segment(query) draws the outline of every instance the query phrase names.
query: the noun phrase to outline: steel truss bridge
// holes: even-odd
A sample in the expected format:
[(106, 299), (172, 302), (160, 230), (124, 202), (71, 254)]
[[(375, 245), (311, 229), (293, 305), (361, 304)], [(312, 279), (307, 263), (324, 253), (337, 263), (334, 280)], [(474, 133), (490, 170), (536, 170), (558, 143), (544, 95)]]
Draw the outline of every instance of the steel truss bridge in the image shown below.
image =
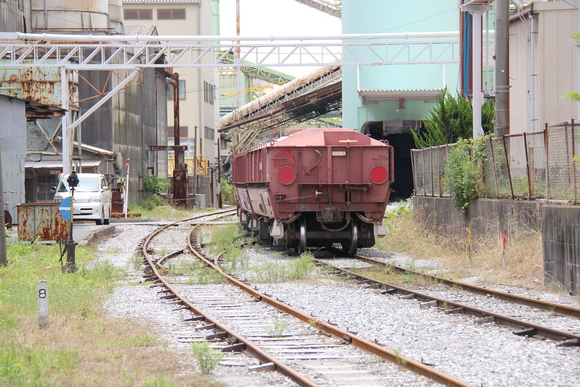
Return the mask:
[[(69, 113), (64, 115), (62, 121), (63, 145), (69, 143), (75, 128), (117, 92), (126, 86), (145, 68), (217, 67), (222, 68), (278, 67), (293, 66), (371, 66), (417, 64), (458, 63), (460, 59), (459, 32), (364, 34), (309, 37), (269, 37), (173, 36), (30, 34), (0, 32), (0, 62), (3, 68), (59, 67), (61, 71), (63, 109), (68, 109), (70, 98), (68, 92), (69, 72), (83, 70), (130, 70), (124, 80), (87, 111), (70, 123)], [(63, 146), (63, 160), (71, 160), (69, 147)], [(335, 102), (328, 100), (325, 109), (335, 109)], [(63, 163), (65, 173), (70, 172), (70, 161)]]
[(0, 60), (5, 67), (61, 67), (78, 70), (101, 70), (172, 67), (256, 67), (313, 66), (338, 65), (342, 66), (361, 65), (425, 64), (458, 62), (460, 57), (459, 32), (441, 32), (437, 33), (409, 33), (342, 35), (323, 37), (266, 37), (167, 36), (79, 35), (0, 33)]

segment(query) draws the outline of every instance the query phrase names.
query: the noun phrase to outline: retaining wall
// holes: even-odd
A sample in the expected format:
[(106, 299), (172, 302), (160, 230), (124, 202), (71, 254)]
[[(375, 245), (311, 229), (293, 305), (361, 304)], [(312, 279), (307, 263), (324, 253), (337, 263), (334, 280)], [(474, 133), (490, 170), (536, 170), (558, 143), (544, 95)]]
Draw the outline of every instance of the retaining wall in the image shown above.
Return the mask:
[(554, 288), (563, 286), (566, 290), (576, 295), (580, 295), (580, 219), (580, 206), (550, 205), (537, 201), (526, 201), (495, 199), (481, 199), (470, 202), (466, 215), (454, 208), (451, 198), (415, 196), (413, 200), (415, 217), (434, 232), (449, 237), (466, 240), (468, 227), (470, 228), (474, 239), (479, 240), (498, 236), (504, 230), (508, 230), (512, 227), (542, 231), (545, 285)]

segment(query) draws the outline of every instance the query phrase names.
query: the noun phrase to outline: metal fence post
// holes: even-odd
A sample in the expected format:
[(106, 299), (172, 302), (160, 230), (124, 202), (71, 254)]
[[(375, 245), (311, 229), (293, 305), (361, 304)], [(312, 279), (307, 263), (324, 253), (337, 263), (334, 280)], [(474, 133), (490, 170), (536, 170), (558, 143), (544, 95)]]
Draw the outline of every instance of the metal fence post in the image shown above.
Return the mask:
[(496, 164), (495, 159), (495, 155), (493, 147), (493, 142), (491, 138), (488, 138), (490, 147), (491, 158), (492, 162), (493, 172), (493, 177), (495, 188), (496, 193), (496, 197), (499, 197), (499, 192), (497, 178)]
[(422, 152), (423, 168), (423, 186), (424, 196), (427, 196), (426, 183), (426, 175), (425, 156), (425, 151), (423, 148)]
[(429, 151), (429, 155), (431, 158), (431, 162), (428, 164), (431, 164), (431, 169), (430, 167), (431, 173), (431, 196), (435, 196), (433, 176), (433, 149), (432, 147)]
[(576, 171), (575, 150), (575, 130), (574, 132), (575, 124), (574, 119), (571, 119), (571, 131), (572, 159), (572, 170), (573, 176), (574, 198), (574, 204), (578, 203), (577, 202), (577, 192), (576, 175)]
[(506, 137), (505, 134), (502, 138), (503, 143), (504, 147), (504, 154), (505, 154), (508, 177), (510, 185), (510, 190), (512, 199), (516, 199), (515, 198), (513, 187), (510, 164), (508, 151), (507, 150)]
[(533, 192), (532, 191), (532, 185), (531, 183), (532, 177), (530, 173), (530, 165), (528, 153), (527, 135), (524, 131), (523, 135), (524, 141), (525, 158), (526, 162), (526, 168), (528, 180), (528, 199), (530, 200), (532, 197)]

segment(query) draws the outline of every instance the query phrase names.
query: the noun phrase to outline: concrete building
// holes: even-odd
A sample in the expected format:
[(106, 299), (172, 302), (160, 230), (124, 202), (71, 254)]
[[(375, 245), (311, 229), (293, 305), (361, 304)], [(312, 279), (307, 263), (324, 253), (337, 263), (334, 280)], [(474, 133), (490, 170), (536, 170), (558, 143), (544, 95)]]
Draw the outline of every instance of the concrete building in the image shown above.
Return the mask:
[[(192, 183), (188, 192), (205, 195), (197, 198), (203, 202), (196, 205), (216, 205), (219, 192), (219, 181), (211, 176), (217, 163), (219, 137), (216, 129), (219, 116), (218, 75), (217, 68), (206, 66), (199, 67), (182, 67), (168, 70), (179, 73), (179, 88), (180, 144), (188, 147), (185, 157), (188, 168), (188, 175)], [(177, 0), (173, 1), (153, 0), (123, 0), (123, 22), (125, 26), (154, 25), (160, 35), (214, 35), (214, 15), (217, 20), (218, 1), (202, 0)], [(169, 145), (173, 145), (174, 129), (174, 113), (173, 88), (168, 84), (167, 123)], [(168, 174), (172, 175), (173, 162), (170, 161)], [(194, 173), (194, 158), (197, 158), (197, 167)], [(191, 177), (198, 175), (196, 181)], [(213, 188), (209, 187), (213, 180)]]
[(580, 0), (568, 0), (566, 1), (538, 1), (527, 4), (510, 15), (510, 134), (536, 132), (544, 130), (545, 124), (566, 121), (580, 118), (578, 102), (564, 99), (563, 95), (568, 92), (580, 90), (580, 61), (580, 46), (572, 40), (573, 35), (579, 32), (579, 12)]
[[(415, 146), (409, 129), (419, 130), (440, 93), (446, 88), (453, 94), (457, 91), (460, 71), (458, 62), (453, 64), (423, 64), (376, 66), (344, 66), (342, 83), (343, 123), (344, 127), (355, 129), (379, 139), (386, 139), (394, 146), (396, 153), (395, 158), (397, 167), (394, 186), (395, 196), (409, 197), (413, 189), (411, 174), (410, 150)], [(381, 1), (367, 0), (343, 0), (342, 5), (343, 34), (415, 32), (459, 31), (459, 20), (460, 14), (457, 0), (410, 0), (406, 1), (388, 0)], [(345, 60), (352, 54), (346, 53)]]

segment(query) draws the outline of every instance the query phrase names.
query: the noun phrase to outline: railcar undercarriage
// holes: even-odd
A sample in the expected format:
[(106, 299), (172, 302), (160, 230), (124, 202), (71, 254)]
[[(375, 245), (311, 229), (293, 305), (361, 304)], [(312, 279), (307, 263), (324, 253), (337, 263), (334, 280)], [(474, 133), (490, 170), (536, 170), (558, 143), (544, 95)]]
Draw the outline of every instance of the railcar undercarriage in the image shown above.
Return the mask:
[(253, 231), (263, 242), (288, 249), (300, 254), (304, 252), (309, 248), (328, 248), (338, 243), (345, 253), (351, 255), (356, 254), (358, 248), (371, 247), (375, 244), (375, 236), (381, 237), (387, 234), (383, 224), (371, 223), (362, 220), (355, 214), (346, 213), (343, 220), (330, 223), (321, 222), (315, 213), (302, 213), (298, 217), (287, 223), (264, 217), (255, 216), (253, 217), (249, 214), (241, 214), (241, 220), (247, 229)]

